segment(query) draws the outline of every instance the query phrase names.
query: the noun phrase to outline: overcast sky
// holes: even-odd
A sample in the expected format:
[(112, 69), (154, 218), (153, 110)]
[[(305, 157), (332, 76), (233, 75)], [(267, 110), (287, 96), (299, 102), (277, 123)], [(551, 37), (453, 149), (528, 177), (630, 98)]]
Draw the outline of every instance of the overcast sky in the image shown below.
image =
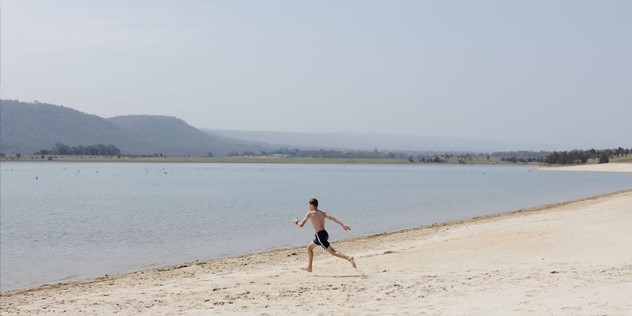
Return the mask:
[(600, 148), (632, 145), (632, 1), (438, 1), (152, 1), (139, 0), (67, 1), (1, 0), (1, 98), (57, 104), (104, 117), (132, 114), (153, 114), (179, 117), (198, 128), (310, 132), (370, 132), (474, 138), (559, 145), (563, 147)]

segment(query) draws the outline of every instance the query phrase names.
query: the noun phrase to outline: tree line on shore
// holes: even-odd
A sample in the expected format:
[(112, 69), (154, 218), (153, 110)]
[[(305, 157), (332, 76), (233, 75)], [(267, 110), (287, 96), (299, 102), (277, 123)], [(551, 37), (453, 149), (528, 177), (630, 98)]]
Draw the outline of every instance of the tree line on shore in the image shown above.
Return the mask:
[(598, 163), (608, 163), (612, 157), (626, 157), (631, 153), (632, 149), (620, 147), (616, 149), (594, 150), (596, 149), (564, 151), (559, 152), (555, 151), (546, 157), (544, 162), (548, 164), (584, 164), (588, 162), (589, 159), (598, 160)]
[(62, 143), (56, 143), (51, 150), (45, 149), (41, 150), (33, 154), (36, 155), (61, 155), (92, 156), (120, 156), (121, 154), (120, 149), (113, 145), (109, 145), (99, 144), (83, 146), (84, 145), (72, 146), (66, 145)]
[(356, 150), (350, 151), (326, 149), (297, 149), (282, 148), (272, 151), (262, 151), (258, 152), (248, 151), (242, 153), (230, 152), (229, 157), (240, 157), (276, 156), (292, 158), (318, 158), (367, 159), (393, 159), (408, 160), (409, 162), (430, 163), (437, 163), (454, 162), (463, 164), (476, 159), (491, 160), (492, 158), (506, 162), (516, 163), (544, 162), (544, 161), (549, 152), (541, 151), (537, 152), (531, 151), (498, 152), (494, 153), (471, 153), (467, 152), (461, 153), (453, 152), (447, 153), (427, 152), (423, 153), (417, 152), (395, 151), (380, 151), (377, 149), (366, 151)]
[(246, 156), (254, 157), (261, 156), (278, 156), (294, 158), (342, 158), (346, 159), (357, 158), (390, 159), (399, 159), (423, 163), (440, 163), (451, 162), (466, 163), (474, 158), (483, 158), (487, 160), (494, 158), (503, 162), (524, 164), (529, 163), (564, 164), (584, 164), (591, 160), (595, 160), (599, 163), (607, 163), (614, 157), (627, 157), (632, 152), (632, 148), (624, 148), (620, 147), (615, 149), (596, 150), (594, 149), (586, 150), (558, 151), (549, 152), (545, 151), (519, 151), (484, 153), (424, 153), (389, 151), (379, 151), (375, 149), (371, 151), (352, 151), (317, 149), (312, 150), (283, 148), (273, 151), (264, 151), (258, 152), (248, 151), (241, 153), (233, 152), (229, 153), (229, 157)]
[[(357, 150), (311, 149), (298, 149), (280, 148), (276, 150), (261, 151), (257, 152), (251, 151), (239, 152), (229, 152), (228, 157), (276, 157), (325, 159), (329, 158), (350, 159), (396, 159), (422, 163), (468, 163), (475, 159), (479, 162), (483, 160), (527, 164), (525, 163), (568, 164), (584, 164), (593, 159), (599, 163), (607, 163), (614, 157), (627, 157), (632, 152), (632, 148), (624, 148), (620, 147), (615, 149), (595, 150), (596, 149), (584, 150), (558, 151), (549, 152), (545, 151), (519, 151), (484, 153), (452, 153), (389, 151), (380, 151), (376, 148), (368, 151)], [(34, 153), (34, 155), (48, 156), (53, 155), (99, 156), (123, 156), (120, 149), (113, 145), (100, 144), (71, 146), (58, 142), (50, 149), (44, 149)], [(168, 157), (165, 155), (156, 153), (153, 157)], [(208, 152), (208, 157), (213, 157), (213, 153)], [(21, 154), (16, 154), (17, 159), (20, 159)]]

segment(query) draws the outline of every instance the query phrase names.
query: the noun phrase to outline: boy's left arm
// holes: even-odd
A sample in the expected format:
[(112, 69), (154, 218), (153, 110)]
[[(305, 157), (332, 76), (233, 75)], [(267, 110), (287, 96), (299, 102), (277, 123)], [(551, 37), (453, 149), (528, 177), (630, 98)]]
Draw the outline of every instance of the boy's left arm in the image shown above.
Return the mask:
[(341, 226), (343, 226), (342, 227), (344, 231), (348, 231), (352, 229), (347, 225), (343, 223), (333, 216), (327, 213), (325, 213), (325, 217), (333, 221)]

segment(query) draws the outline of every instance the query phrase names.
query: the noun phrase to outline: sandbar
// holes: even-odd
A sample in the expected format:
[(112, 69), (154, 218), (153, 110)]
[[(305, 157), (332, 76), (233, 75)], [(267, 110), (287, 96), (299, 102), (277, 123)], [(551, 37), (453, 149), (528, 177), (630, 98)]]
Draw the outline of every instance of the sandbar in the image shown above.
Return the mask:
[(549, 166), (536, 168), (536, 170), (541, 171), (558, 171), (581, 172), (602, 172), (625, 173), (632, 173), (632, 163), (608, 163), (604, 164), (587, 164), (583, 165), (561, 166)]

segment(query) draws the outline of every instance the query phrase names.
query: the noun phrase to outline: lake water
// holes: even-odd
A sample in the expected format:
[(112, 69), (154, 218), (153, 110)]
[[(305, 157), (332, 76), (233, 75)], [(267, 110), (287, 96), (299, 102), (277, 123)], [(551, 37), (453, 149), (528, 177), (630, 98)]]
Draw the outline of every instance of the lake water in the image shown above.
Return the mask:
[(18, 163), (2, 162), (0, 166), (0, 283), (2, 291), (131, 271), (140, 269), (307, 244), (314, 237), (310, 227), (300, 229), (290, 223), (291, 216), (302, 218), (307, 210), (307, 201), (314, 196), (320, 200), (321, 207), (352, 227), (352, 232), (344, 232), (332, 222), (327, 226), (332, 240), (360, 236), (565, 201), (632, 188), (632, 174), (537, 172), (530, 166), (447, 165), (221, 164), (115, 163)]

